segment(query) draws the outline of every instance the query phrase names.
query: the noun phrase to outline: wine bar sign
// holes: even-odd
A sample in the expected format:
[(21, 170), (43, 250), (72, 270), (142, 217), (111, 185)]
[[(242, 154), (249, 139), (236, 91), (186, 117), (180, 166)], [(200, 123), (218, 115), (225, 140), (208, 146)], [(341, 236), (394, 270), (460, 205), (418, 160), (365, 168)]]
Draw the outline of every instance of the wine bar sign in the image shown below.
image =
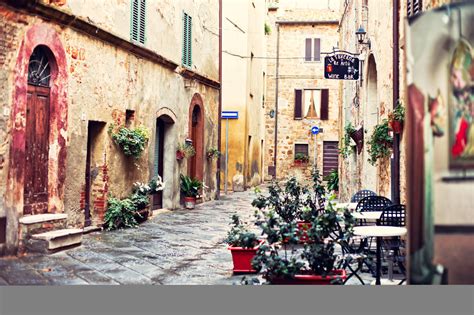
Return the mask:
[(347, 80), (359, 80), (359, 59), (347, 53), (336, 53), (325, 57), (325, 66), (324, 75), (326, 79)]

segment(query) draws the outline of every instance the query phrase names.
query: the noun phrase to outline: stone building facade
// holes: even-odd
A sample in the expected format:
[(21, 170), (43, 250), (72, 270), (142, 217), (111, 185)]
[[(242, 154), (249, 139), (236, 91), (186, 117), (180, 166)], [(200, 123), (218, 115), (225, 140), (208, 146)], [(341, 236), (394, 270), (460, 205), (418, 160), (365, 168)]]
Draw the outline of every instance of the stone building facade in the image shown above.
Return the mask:
[[(205, 181), (202, 200), (214, 199), (216, 191), (217, 166), (215, 161), (206, 161), (205, 154), (208, 147), (217, 147), (218, 136), (219, 70), (218, 34), (219, 2), (211, 0), (196, 0), (183, 2), (134, 0), (87, 2), (78, 0), (48, 1), (6, 1), (0, 1), (0, 19), (2, 34), (0, 41), (0, 212), (1, 223), (0, 254), (14, 254), (19, 246), (20, 218), (26, 214), (67, 213), (67, 226), (82, 228), (86, 223), (86, 209), (88, 203), (91, 225), (101, 224), (106, 210), (108, 196), (125, 197), (130, 193), (134, 182), (147, 182), (156, 174), (161, 174), (166, 185), (163, 194), (153, 200), (153, 207), (174, 209), (180, 206), (179, 174), (187, 174)], [(144, 152), (138, 160), (127, 158), (110, 137), (108, 129), (112, 125), (143, 126), (150, 132), (150, 139)], [(180, 162), (176, 160), (176, 146), (191, 138), (197, 151), (195, 157)], [(34, 84), (31, 79), (35, 61), (42, 66), (37, 73), (46, 84)], [(36, 193), (38, 199), (27, 199)]]
[(266, 10), (265, 1), (237, 0), (228, 0), (223, 2), (223, 24), (222, 107), (224, 111), (237, 111), (240, 118), (228, 120), (230, 130), (226, 133), (227, 123), (224, 118), (221, 122), (221, 146), (220, 150), (223, 154), (221, 158), (221, 189), (225, 191), (226, 149), (226, 134), (228, 135), (227, 177), (227, 190), (239, 190), (260, 184), (262, 180), (263, 159), (265, 140), (263, 103), (265, 99), (264, 84), (266, 80), (266, 44), (265, 26)]
[[(345, 81), (340, 84), (341, 91), (340, 110), (341, 114), (340, 127), (341, 137), (344, 137), (344, 127), (350, 122), (357, 130), (360, 126), (364, 128), (364, 144), (362, 152), (358, 153), (354, 149), (347, 159), (340, 159), (340, 197), (345, 200), (349, 200), (351, 196), (361, 189), (368, 189), (392, 199), (391, 192), (391, 167), (393, 156), (378, 161), (374, 167), (368, 161), (367, 143), (371, 137), (374, 127), (388, 117), (389, 112), (393, 109), (393, 92), (394, 84), (393, 61), (393, 0), (387, 2), (372, 0), (349, 0), (341, 1), (339, 35), (340, 48), (358, 54), (361, 61), (361, 80), (352, 82)], [(409, 1), (399, 1), (399, 42), (400, 48), (398, 53), (399, 65), (399, 100), (406, 106), (405, 97), (406, 75), (404, 33), (407, 16), (414, 14), (419, 11), (438, 7), (450, 1), (427, 1), (411, 0)], [(400, 198), (402, 203), (406, 201), (405, 150), (406, 139), (402, 136), (400, 142), (400, 178), (399, 182)], [(367, 31), (365, 42), (370, 41), (370, 47), (366, 44), (359, 44), (356, 32), (361, 25)]]
[[(267, 21), (272, 29), (267, 41), (267, 76), (265, 106), (266, 151), (265, 156), (265, 179), (271, 179), (275, 175), (280, 180), (292, 175), (302, 179), (308, 177), (315, 162), (319, 170), (327, 174), (333, 169), (337, 169), (339, 133), (339, 81), (324, 79), (324, 57), (338, 46), (339, 1), (286, 1), (270, 2)], [(321, 131), (315, 138), (311, 133), (311, 126), (318, 126)], [(309, 161), (301, 163), (294, 160), (299, 156), (306, 156)]]

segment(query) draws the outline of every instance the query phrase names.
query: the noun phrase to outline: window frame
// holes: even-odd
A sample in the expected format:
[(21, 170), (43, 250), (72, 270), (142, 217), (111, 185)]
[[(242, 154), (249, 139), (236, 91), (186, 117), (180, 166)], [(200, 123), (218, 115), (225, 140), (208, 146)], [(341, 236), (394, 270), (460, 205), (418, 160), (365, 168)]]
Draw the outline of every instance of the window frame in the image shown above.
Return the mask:
[[(304, 63), (320, 63), (323, 61), (321, 57), (321, 48), (322, 38), (320, 37), (305, 37), (304, 40), (304, 45), (303, 49), (304, 53)], [(316, 40), (319, 40), (319, 52), (317, 61), (315, 58), (316, 57), (314, 54), (315, 50), (315, 46)], [(309, 44), (310, 52), (310, 57), (308, 61), (307, 54), (308, 47), (307, 44), (308, 40), (310, 40), (310, 46)]]

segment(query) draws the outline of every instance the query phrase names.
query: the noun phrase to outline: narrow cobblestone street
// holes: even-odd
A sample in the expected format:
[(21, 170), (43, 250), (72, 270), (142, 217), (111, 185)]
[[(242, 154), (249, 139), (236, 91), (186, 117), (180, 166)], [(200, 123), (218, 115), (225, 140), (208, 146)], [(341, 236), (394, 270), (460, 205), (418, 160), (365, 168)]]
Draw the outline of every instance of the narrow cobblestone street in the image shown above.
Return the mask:
[[(243, 275), (232, 275), (232, 262), (231, 255), (223, 241), (230, 227), (230, 218), (235, 212), (243, 219), (253, 219), (254, 209), (250, 206), (255, 194), (251, 189), (247, 191), (223, 196), (221, 200), (204, 203), (196, 206), (194, 210), (180, 210), (160, 212), (135, 229), (127, 229), (108, 232), (96, 232), (86, 235), (81, 246), (49, 255), (34, 255), (30, 254), (20, 258), (0, 258), (0, 285), (109, 285), (128, 284), (181, 285), (227, 285), (240, 284)], [(362, 274), (364, 280), (372, 281), (371, 274)], [(347, 284), (358, 284), (357, 279), (351, 279)]]
[(96, 232), (86, 235), (81, 246), (46, 256), (29, 255), (19, 258), (4, 258), (0, 260), (0, 285), (51, 285), (120, 284), (227, 284), (240, 283), (242, 276), (233, 276), (231, 255), (223, 241), (229, 228), (231, 214), (237, 213), (243, 218), (252, 216), (253, 212), (250, 203), (255, 194), (250, 191), (223, 196), (221, 200), (200, 204), (193, 210), (180, 210), (161, 212), (135, 229), (128, 229), (109, 232)]

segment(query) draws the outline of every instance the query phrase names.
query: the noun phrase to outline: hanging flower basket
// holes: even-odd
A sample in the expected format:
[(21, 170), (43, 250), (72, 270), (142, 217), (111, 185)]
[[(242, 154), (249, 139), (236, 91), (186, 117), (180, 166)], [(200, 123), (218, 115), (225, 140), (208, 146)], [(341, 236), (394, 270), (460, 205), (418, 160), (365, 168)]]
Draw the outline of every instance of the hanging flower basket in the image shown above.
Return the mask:
[(404, 126), (404, 125), (403, 121), (402, 121), (392, 120), (394, 121), (390, 121), (390, 126), (394, 133), (398, 134), (402, 134)]
[(360, 154), (361, 153), (363, 148), (364, 132), (362, 125), (359, 129), (351, 133), (350, 136), (354, 141), (356, 144), (358, 154)]

